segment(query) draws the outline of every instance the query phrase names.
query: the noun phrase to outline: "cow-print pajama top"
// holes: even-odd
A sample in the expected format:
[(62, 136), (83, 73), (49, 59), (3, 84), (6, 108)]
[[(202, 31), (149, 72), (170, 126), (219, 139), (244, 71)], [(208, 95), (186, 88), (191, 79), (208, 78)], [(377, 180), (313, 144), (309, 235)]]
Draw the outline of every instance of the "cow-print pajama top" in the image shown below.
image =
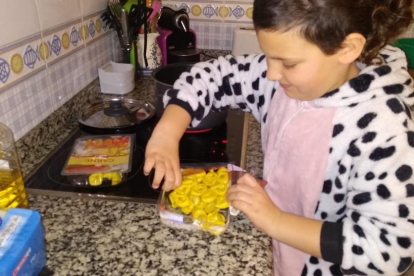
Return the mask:
[[(407, 71), (407, 63), (404, 53), (396, 48), (388, 46), (381, 51), (380, 58), (385, 61), (381, 65), (369, 66), (359, 65), (362, 70), (358, 76), (313, 102), (317, 106), (336, 109), (332, 130), (328, 162), (323, 185), (314, 217), (315, 219), (324, 221), (321, 234), (321, 249), (323, 260), (310, 256), (304, 266), (302, 275), (399, 275), (406, 271), (412, 263), (414, 254), (414, 128), (409, 107), (414, 104), (414, 96), (412, 80)], [(267, 66), (264, 55), (248, 55), (237, 57), (229, 56), (196, 64), (189, 72), (183, 73), (174, 85), (174, 89), (169, 90), (164, 97), (164, 104), (176, 104), (187, 110), (192, 117), (191, 125), (195, 126), (211, 111), (223, 111), (237, 108), (251, 113), (261, 124), (262, 140), (267, 134), (267, 114), (273, 94), (278, 92), (279, 83), (266, 79)]]

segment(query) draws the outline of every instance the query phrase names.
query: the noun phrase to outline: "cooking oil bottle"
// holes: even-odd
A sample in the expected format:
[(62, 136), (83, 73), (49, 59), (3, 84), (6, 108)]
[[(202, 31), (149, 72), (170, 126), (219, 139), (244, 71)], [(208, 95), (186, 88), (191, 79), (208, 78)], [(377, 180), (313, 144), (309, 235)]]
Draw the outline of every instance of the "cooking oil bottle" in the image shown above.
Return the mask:
[(8, 127), (1, 123), (0, 124), (0, 210), (6, 211), (11, 208), (28, 208), (28, 202), (22, 177), (19, 159), (15, 146), (14, 136), (12, 132)]

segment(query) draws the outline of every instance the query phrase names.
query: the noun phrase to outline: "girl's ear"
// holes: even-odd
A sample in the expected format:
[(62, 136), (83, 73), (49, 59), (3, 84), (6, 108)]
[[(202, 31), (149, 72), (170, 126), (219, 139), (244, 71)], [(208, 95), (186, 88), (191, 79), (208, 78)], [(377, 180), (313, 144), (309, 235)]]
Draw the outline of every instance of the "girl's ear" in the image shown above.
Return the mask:
[(364, 48), (366, 41), (365, 37), (361, 34), (357, 33), (350, 33), (345, 39), (342, 44), (342, 48), (338, 51), (339, 62), (343, 64), (349, 64), (357, 60), (361, 54)]

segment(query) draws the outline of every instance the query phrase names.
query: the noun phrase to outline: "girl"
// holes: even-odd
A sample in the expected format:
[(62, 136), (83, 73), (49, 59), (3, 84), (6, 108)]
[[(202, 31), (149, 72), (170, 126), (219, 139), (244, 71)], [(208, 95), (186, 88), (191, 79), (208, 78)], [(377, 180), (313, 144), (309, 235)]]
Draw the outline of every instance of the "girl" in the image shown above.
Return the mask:
[(231, 56), (197, 64), (188, 73), (184, 73), (164, 98), (164, 103), (168, 105), (147, 146), (144, 170), (146, 174), (155, 167), (154, 188), (158, 186), (164, 176), (164, 190), (178, 187), (181, 181), (178, 157), (179, 140), (189, 124), (196, 126), (210, 110), (219, 111), (236, 108), (249, 112), (261, 123), (262, 146), (264, 154), (264, 167), (263, 178), (268, 182), (264, 188), (250, 175), (245, 176), (229, 189), (227, 197), (232, 206), (244, 212), (255, 226), (273, 238), (274, 274), (282, 276), (315, 275), (398, 275), (404, 273), (411, 265), (414, 254), (414, 128), (409, 108), (414, 102), (414, 94), (404, 53), (386, 44), (412, 21), (411, 0), (255, 0), (253, 19), (263, 55), (251, 55), (235, 58)]

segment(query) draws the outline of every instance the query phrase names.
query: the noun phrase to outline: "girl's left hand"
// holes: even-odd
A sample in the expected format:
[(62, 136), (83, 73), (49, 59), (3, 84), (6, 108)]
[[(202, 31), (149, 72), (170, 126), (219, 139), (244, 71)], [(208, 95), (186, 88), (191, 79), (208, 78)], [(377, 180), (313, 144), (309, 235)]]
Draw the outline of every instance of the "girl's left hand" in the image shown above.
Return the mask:
[(227, 195), (227, 199), (230, 205), (244, 213), (258, 230), (267, 233), (273, 228), (282, 212), (271, 200), (263, 188), (253, 176), (249, 174), (245, 174), (238, 180), (237, 184), (231, 186), (228, 191)]

